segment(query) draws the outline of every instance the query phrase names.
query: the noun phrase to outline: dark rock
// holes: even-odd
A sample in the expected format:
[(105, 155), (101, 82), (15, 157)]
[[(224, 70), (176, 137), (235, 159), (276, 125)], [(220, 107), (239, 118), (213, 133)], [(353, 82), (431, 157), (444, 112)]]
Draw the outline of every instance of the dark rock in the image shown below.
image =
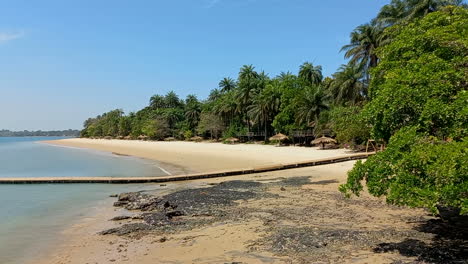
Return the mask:
[(287, 190), (283, 187), (281, 187), (280, 189), (281, 191), (285, 191)]
[(126, 201), (118, 201), (113, 204), (115, 207), (122, 207), (128, 204), (128, 202)]
[(133, 217), (124, 215), (120, 215), (122, 216), (117, 216), (111, 219), (111, 221), (119, 221), (129, 219), (133, 219)]
[(166, 213), (166, 215), (169, 219), (173, 219), (171, 218), (178, 216), (182, 216), (185, 214), (181, 211), (173, 211)]
[(109, 197), (113, 197), (114, 198), (119, 196), (116, 194), (112, 194), (110, 195), (109, 196)]
[(160, 241), (158, 242), (163, 243), (167, 241), (167, 238), (165, 237), (163, 237), (158, 240)]
[(143, 223), (134, 223), (132, 224), (126, 224), (119, 227), (106, 230), (99, 233), (101, 235), (106, 235), (113, 234), (121, 236), (122, 235), (126, 235), (131, 233), (145, 231), (149, 231), (153, 229), (151, 226)]

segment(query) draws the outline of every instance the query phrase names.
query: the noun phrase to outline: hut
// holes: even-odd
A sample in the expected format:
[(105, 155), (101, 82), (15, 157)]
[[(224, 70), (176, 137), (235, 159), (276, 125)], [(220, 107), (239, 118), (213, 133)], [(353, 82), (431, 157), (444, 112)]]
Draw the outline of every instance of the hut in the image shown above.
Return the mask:
[(228, 138), (224, 141), (231, 144), (233, 144), (239, 141), (239, 139), (235, 137), (231, 137), (229, 138)]
[(132, 137), (128, 135), (129, 136), (125, 136), (124, 139), (127, 140), (131, 140), (132, 138)]
[(322, 145), (322, 149), (324, 149), (325, 148), (325, 144), (333, 143), (337, 143), (335, 142), (337, 141), (332, 138), (327, 137), (323, 136), (319, 138), (317, 138), (310, 143), (313, 144), (320, 144)]

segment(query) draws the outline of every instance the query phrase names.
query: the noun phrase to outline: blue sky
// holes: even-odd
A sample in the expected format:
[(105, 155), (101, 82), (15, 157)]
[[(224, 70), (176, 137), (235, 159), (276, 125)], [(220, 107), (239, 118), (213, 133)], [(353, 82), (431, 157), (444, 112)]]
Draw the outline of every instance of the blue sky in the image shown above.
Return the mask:
[(150, 0), (81, 0), (77, 1), (55, 0), (30, 1), (18, 0), (0, 0), (0, 128), (16, 130), (81, 128), (84, 119), (119, 107), (127, 112), (137, 110), (147, 105), (150, 96), (157, 93), (164, 94), (172, 89), (183, 97), (193, 93), (204, 99), (212, 88), (216, 88), (220, 79), (226, 76), (236, 77), (240, 67), (245, 64), (250, 64), (274, 77), (282, 71), (297, 73), (299, 65), (306, 61), (323, 66), (325, 75), (331, 75), (345, 60), (339, 50), (342, 45), (347, 44), (349, 33), (357, 26), (370, 20), (388, 0), (330, 0), (326, 1), (302, 0), (172, 0), (168, 1)]

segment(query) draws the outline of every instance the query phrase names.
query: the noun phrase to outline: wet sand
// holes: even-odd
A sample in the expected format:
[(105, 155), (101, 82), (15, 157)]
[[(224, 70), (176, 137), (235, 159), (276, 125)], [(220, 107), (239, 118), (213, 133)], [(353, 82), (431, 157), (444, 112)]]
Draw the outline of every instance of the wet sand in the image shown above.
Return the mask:
[[(150, 231), (138, 231), (123, 235), (101, 235), (97, 233), (110, 228), (121, 228), (128, 224), (142, 223), (142, 220), (108, 221), (113, 217), (121, 215), (138, 215), (145, 212), (127, 210), (115, 207), (110, 202), (102, 213), (87, 219), (64, 232), (68, 241), (43, 258), (35, 260), (38, 264), (65, 263), (138, 263), (144, 264), (155, 263), (397, 263), (413, 263), (422, 253), (416, 250), (413, 255), (399, 253), (397, 245), (406, 241), (419, 241), (424, 245), (429, 245), (434, 238), (434, 234), (418, 231), (418, 226), (434, 219), (426, 211), (385, 205), (384, 200), (364, 195), (345, 200), (337, 190), (338, 186), (346, 180), (346, 173), (355, 162), (347, 162), (316, 167), (238, 176), (236, 179), (250, 183), (254, 182), (261, 187), (250, 188), (248, 184), (234, 191), (246, 191), (255, 193), (256, 197), (237, 201), (233, 204), (215, 207), (219, 215), (214, 214), (209, 220), (200, 225), (190, 225), (195, 216), (185, 216), (177, 217), (170, 221), (189, 221), (184, 225), (162, 226)], [(147, 193), (158, 197), (178, 191), (204, 187), (200, 194), (210, 196), (210, 188), (224, 181), (232, 181), (234, 178), (217, 178), (200, 181), (173, 183), (162, 186), (162, 191)]]

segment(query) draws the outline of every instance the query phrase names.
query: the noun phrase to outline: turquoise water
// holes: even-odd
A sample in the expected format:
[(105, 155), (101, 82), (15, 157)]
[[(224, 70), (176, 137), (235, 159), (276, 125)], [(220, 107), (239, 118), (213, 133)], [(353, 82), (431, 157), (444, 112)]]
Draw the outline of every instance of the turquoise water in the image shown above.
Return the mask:
[[(0, 185), (0, 264), (21, 263), (33, 256), (40, 254), (47, 246), (55, 241), (59, 233), (69, 224), (92, 211), (99, 201), (106, 199), (110, 194), (141, 189), (142, 185), (73, 184), (72, 184), (40, 184), (36, 185)], [(164, 175), (155, 162), (137, 158), (113, 155), (108, 153), (75, 148), (56, 147), (39, 142), (43, 140), (50, 140), (54, 138), (0, 138), (0, 177), (64, 177), (105, 176), (115, 177), (122, 176), (153, 176)]]

